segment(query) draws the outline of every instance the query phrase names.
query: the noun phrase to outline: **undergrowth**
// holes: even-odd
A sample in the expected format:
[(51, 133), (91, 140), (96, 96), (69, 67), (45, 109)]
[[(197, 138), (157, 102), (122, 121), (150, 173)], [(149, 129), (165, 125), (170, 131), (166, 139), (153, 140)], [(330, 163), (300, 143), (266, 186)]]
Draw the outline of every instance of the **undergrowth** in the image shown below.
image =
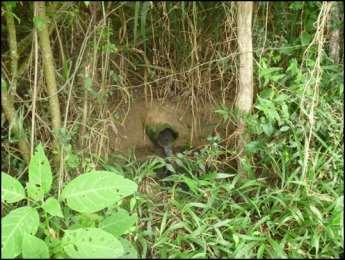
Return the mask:
[[(243, 164), (250, 177), (245, 179), (238, 175), (234, 162), (238, 157), (232, 145), (235, 136), (232, 132), (228, 136), (210, 135), (205, 145), (178, 153), (169, 158), (151, 157), (141, 162), (134, 155), (126, 156), (111, 152), (109, 128), (116, 129), (123, 121), (136, 97), (143, 97), (145, 101), (174, 99), (194, 113), (208, 101), (220, 106), (214, 111), (208, 111), (222, 116), (219, 128), (235, 125), (238, 119), (232, 105), (237, 79), (237, 62), (235, 23), (236, 8), (233, 4), (219, 3), (161, 3), (156, 6), (150, 2), (101, 4), (95, 12), (98, 19), (89, 24), (89, 2), (76, 5), (49, 5), (48, 14), (57, 26), (53, 28), (52, 43), (57, 68), (56, 73), (60, 87), (61, 107), (68, 107), (64, 118), (65, 124), (61, 131), (53, 134), (48, 122), (44, 93), (40, 88), (37, 94), (38, 104), (35, 127), (31, 139), (44, 145), (37, 147), (35, 158), (28, 165), (23, 161), (14, 145), (17, 137), (10, 135), (12, 125), (2, 122), (2, 182), (2, 224), (7, 226), (2, 232), (2, 242), (5, 235), (8, 256), (75, 257), (100, 256), (109, 257), (105, 251), (92, 251), (95, 243), (109, 248), (110, 255), (121, 257), (166, 258), (339, 258), (344, 250), (344, 221), (343, 78), (343, 63), (336, 63), (330, 57), (326, 31), (320, 2), (270, 3), (257, 3), (253, 19), (255, 97), (252, 113), (244, 119), (251, 141), (244, 147), (247, 160)], [(31, 117), (32, 92), (23, 87), (33, 82), (33, 48), (27, 58), (19, 49), (21, 66), (16, 98), (18, 120), (28, 136)], [(25, 26), (18, 26), (18, 38), (23, 40), (32, 29), (32, 6), (24, 3), (13, 8)], [(62, 148), (64, 159), (62, 167), (47, 167), (56, 153), (51, 136), (57, 137)], [(23, 212), (27, 214), (27, 226), (11, 232)], [(90, 197), (77, 196), (77, 207), (70, 189), (75, 192), (92, 190)], [(99, 170), (108, 172), (109, 180), (93, 178)], [(97, 193), (98, 185), (109, 187), (108, 194)], [(119, 189), (127, 190), (131, 184), (139, 189), (131, 189), (115, 199)], [(4, 68), (1, 80), (9, 78)], [(37, 84), (43, 85), (44, 79), (40, 76)], [(39, 160), (44, 160), (43, 172)], [(78, 187), (75, 180), (82, 180)], [(25, 243), (17, 242), (25, 237)], [(3, 41), (2, 47), (9, 49)]]
[[(296, 143), (295, 134), (284, 131), (280, 134), (286, 138), (285, 143), (276, 145), (267, 143), (255, 153), (266, 153), (266, 159), (255, 162), (267, 171), (257, 171), (255, 179), (244, 180), (233, 171), (222, 172), (211, 166), (198, 154), (181, 153), (167, 161), (156, 157), (141, 164), (132, 160), (122, 160), (123, 171), (140, 184), (139, 190), (142, 192), (137, 199), (138, 205), (139, 228), (135, 233), (134, 238), (142, 257), (179, 258), (227, 257), (232, 258), (282, 258), (286, 257), (309, 258), (338, 257), (343, 250), (343, 200), (342, 149), (337, 149), (331, 157), (320, 153), (320, 146), (312, 150), (318, 156), (308, 169), (306, 181), (300, 174), (298, 160), (286, 157), (293, 154), (286, 151), (289, 142)], [(203, 150), (212, 155), (208, 158), (216, 160), (223, 151), (213, 143)], [(155, 178), (157, 170), (165, 166), (172, 174), (161, 180)], [(247, 146), (250, 153), (254, 152), (253, 143)], [(299, 147), (291, 146), (296, 152)], [(303, 138), (296, 145), (302, 145)], [(333, 171), (324, 171), (328, 168), (333, 168)]]

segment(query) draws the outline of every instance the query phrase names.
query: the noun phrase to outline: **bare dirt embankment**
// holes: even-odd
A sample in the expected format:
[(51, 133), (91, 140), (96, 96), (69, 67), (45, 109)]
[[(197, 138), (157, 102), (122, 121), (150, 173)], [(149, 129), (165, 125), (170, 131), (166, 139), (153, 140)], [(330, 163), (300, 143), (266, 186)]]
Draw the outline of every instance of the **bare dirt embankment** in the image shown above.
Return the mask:
[(157, 122), (167, 123), (173, 126), (178, 133), (178, 137), (174, 146), (174, 152), (181, 151), (189, 147), (195, 147), (203, 144), (207, 142), (207, 136), (212, 135), (216, 131), (217, 125), (222, 120), (213, 112), (218, 106), (210, 104), (199, 106), (198, 111), (194, 112), (194, 117), (191, 110), (185, 105), (170, 100), (165, 100), (163, 105), (157, 102), (148, 105), (144, 100), (137, 100), (131, 105), (128, 113), (124, 121), (115, 124), (116, 127), (110, 127), (109, 130), (110, 145), (112, 152), (119, 152), (125, 154), (133, 150), (137, 159), (144, 159), (148, 156), (161, 153), (160, 149), (154, 146), (148, 137), (145, 132), (145, 124), (152, 121)]

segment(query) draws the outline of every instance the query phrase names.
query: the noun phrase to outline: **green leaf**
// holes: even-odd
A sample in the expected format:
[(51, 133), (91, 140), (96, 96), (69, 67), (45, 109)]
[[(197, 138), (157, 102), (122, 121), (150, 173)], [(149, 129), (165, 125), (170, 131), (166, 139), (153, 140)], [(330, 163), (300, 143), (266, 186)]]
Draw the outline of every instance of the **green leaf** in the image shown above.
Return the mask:
[(253, 170), (251, 164), (249, 163), (247, 158), (241, 158), (240, 160), (241, 166), (242, 164), (243, 169), (251, 175), (253, 175)]
[(219, 109), (215, 110), (214, 112), (221, 115), (222, 116), (224, 121), (227, 121), (229, 119), (230, 115), (230, 109), (226, 106), (222, 105)]
[(215, 178), (216, 179), (223, 179), (232, 177), (236, 175), (237, 174), (222, 173), (216, 173)]
[(134, 193), (137, 189), (137, 184), (132, 181), (125, 178), (112, 172), (102, 171), (91, 171), (93, 172), (86, 173), (77, 177), (65, 186), (62, 193), (62, 198), (67, 200), (67, 205), (72, 209), (82, 213), (91, 213), (96, 212), (112, 205), (123, 198)]
[(56, 198), (50, 197), (44, 202), (44, 204), (42, 206), (43, 209), (48, 213), (53, 216), (55, 216), (62, 217), (63, 219), (63, 214), (59, 203)]
[(2, 202), (13, 203), (17, 202), (25, 198), (25, 192), (23, 187), (19, 181), (11, 176), (3, 172), (1, 174), (1, 200)]
[(122, 256), (118, 258), (125, 259), (123, 258), (132, 259), (137, 259), (138, 257), (137, 251), (131, 243), (127, 240), (120, 237), (121, 238), (118, 238), (121, 243), (124, 250), (124, 252)]
[(294, 2), (289, 5), (289, 9), (294, 10), (294, 11), (301, 10), (303, 8), (304, 2)]
[(268, 88), (264, 89), (264, 90), (259, 93), (261, 94), (259, 94), (262, 99), (267, 99), (271, 100), (274, 97), (275, 93), (273, 89), (271, 88)]
[(286, 76), (283, 74), (279, 74), (277, 75), (273, 75), (271, 76), (271, 80), (274, 82), (278, 82), (283, 78)]
[(99, 227), (106, 231), (107, 231), (117, 237), (121, 236), (123, 234), (127, 233), (132, 226), (136, 223), (137, 219), (137, 215), (135, 214), (130, 216), (127, 211), (121, 208), (120, 208), (118, 212), (112, 214), (111, 216), (107, 217), (101, 222)]
[(287, 105), (286, 104), (282, 104), (282, 116), (284, 120), (288, 121), (290, 116), (289, 111), (289, 109)]
[(130, 211), (132, 212), (137, 202), (137, 199), (134, 197), (133, 196), (130, 200)]
[(281, 78), (285, 77), (285, 75), (284, 73), (280, 73), (282, 70), (282, 68), (278, 67), (267, 67), (267, 65), (264, 60), (263, 62), (262, 60), (262, 67), (260, 67), (259, 74), (260, 77), (264, 79), (263, 87), (264, 86), (265, 86), (271, 81), (278, 82)]
[(63, 238), (64, 250), (70, 258), (115, 258), (123, 255), (124, 250), (119, 240), (111, 234), (101, 229), (95, 228), (86, 228), (88, 229), (66, 230), (65, 234)]
[(35, 234), (37, 231), (39, 224), (39, 216), (35, 208), (28, 207), (22, 207), (16, 209), (12, 211), (6, 216), (1, 220), (2, 227), (1, 232), (1, 241), (2, 247), (1, 251), (2, 257), (7, 258), (13, 258), (17, 256), (21, 253), (22, 243), (24, 233)]
[(263, 258), (263, 254), (265, 250), (265, 244), (261, 244), (258, 249), (257, 252), (256, 258), (258, 259), (262, 259)]
[(299, 72), (299, 68), (297, 60), (294, 58), (289, 61), (289, 66), (286, 71), (286, 72), (290, 72), (288, 73), (294, 76), (298, 74)]
[(260, 148), (260, 146), (259, 148), (260, 142), (258, 141), (253, 141), (245, 145), (245, 151), (249, 153), (253, 153), (257, 152)]
[(94, 213), (92, 214), (79, 214), (74, 216), (73, 219), (73, 223), (75, 223), (71, 225), (69, 229), (72, 230), (72, 229), (85, 228), (98, 227), (98, 224), (104, 217)]
[(323, 218), (322, 214), (319, 210), (318, 208), (313, 205), (308, 206), (310, 207), (310, 209), (312, 212), (320, 222), (323, 222)]
[(39, 186), (28, 183), (27, 184), (26, 188), (29, 197), (36, 201), (43, 201), (44, 197), (44, 193), (42, 189)]
[(198, 186), (197, 182), (193, 179), (186, 176), (181, 176), (181, 178), (188, 187), (194, 194), (198, 194)]
[(22, 253), (22, 257), (25, 258), (49, 258), (49, 251), (47, 246), (45, 242), (42, 240), (32, 235), (25, 233), (23, 236)]
[(173, 173), (177, 173), (176, 172), (173, 166), (171, 165), (173, 164), (167, 163), (166, 165), (166, 169), (171, 172)]
[(76, 154), (73, 152), (72, 148), (73, 147), (69, 144), (65, 146), (66, 150), (65, 151), (65, 158), (66, 166), (67, 166), (72, 169), (78, 167), (80, 163), (80, 157)]
[(302, 32), (302, 34), (300, 36), (301, 43), (302, 45), (306, 45), (310, 43), (312, 39), (312, 35), (306, 32)]
[[(29, 189), (31, 189), (31, 191), (38, 192), (39, 194), (43, 193), (48, 193), (51, 187), (52, 183), (52, 174), (50, 165), (48, 160), (46, 156), (45, 155), (42, 144), (38, 144), (40, 145), (37, 145), (36, 150), (33, 156), (30, 161), (29, 168)], [(35, 199), (34, 197), (31, 198)]]
[(270, 238), (269, 237), (269, 241), (272, 247), (273, 251), (271, 254), (272, 257), (277, 258), (287, 258), (287, 256), (284, 251), (282, 246), (276, 241)]
[(271, 123), (272, 122), (268, 122), (264, 124), (261, 124), (262, 129), (267, 136), (271, 136), (273, 133), (275, 129), (274, 128)]
[(289, 130), (291, 128), (289, 126), (285, 125), (283, 126), (279, 129), (281, 132), (285, 132)]

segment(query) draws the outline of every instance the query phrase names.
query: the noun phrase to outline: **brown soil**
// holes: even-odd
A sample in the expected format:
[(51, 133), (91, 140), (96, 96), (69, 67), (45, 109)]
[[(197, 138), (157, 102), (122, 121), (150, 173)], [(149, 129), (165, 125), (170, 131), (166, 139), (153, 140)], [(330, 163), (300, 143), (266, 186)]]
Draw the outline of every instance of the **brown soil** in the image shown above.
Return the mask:
[(110, 144), (112, 152), (119, 152), (125, 154), (133, 150), (137, 159), (140, 160), (144, 159), (148, 156), (161, 153), (160, 149), (153, 144), (145, 133), (145, 123), (150, 122), (154, 122), (167, 123), (173, 126), (178, 133), (178, 137), (173, 148), (175, 152), (180, 151), (190, 146), (196, 147), (205, 143), (207, 136), (212, 135), (216, 129), (217, 123), (222, 121), (212, 112), (216, 109), (216, 105), (208, 104), (199, 106), (199, 110), (193, 115), (191, 109), (186, 105), (169, 100), (165, 100), (164, 105), (157, 102), (150, 104), (146, 104), (144, 100), (136, 100), (131, 106), (126, 118), (122, 124), (118, 123), (115, 128), (109, 128)]

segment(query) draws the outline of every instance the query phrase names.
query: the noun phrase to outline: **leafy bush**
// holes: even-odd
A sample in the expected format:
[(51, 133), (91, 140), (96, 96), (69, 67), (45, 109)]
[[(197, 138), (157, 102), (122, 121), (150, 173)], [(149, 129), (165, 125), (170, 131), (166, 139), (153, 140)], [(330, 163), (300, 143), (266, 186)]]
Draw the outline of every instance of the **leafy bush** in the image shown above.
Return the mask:
[[(83, 174), (70, 181), (64, 188), (59, 199), (49, 195), (53, 181), (52, 171), (48, 160), (44, 153), (43, 147), (40, 143), (36, 148), (36, 151), (29, 164), (29, 179), (26, 185), (26, 191), (20, 182), (8, 174), (2, 171), (1, 178), (2, 203), (17, 203), (25, 199), (27, 200), (27, 205), (18, 207), (10, 211), (2, 220), (2, 256), (6, 258), (13, 258), (19, 256), (26, 258), (71, 257), (73, 258), (90, 257), (114, 258), (119, 257), (136, 257), (136, 251), (129, 241), (120, 237), (130, 230), (137, 220), (136, 214), (131, 215), (124, 209), (119, 207), (122, 199), (136, 192), (137, 184), (119, 175), (115, 172), (105, 171), (94, 171)], [(111, 210), (110, 214), (97, 215), (93, 214), (107, 208), (114, 208), (118, 211)], [(64, 202), (66, 206), (61, 207)]]

